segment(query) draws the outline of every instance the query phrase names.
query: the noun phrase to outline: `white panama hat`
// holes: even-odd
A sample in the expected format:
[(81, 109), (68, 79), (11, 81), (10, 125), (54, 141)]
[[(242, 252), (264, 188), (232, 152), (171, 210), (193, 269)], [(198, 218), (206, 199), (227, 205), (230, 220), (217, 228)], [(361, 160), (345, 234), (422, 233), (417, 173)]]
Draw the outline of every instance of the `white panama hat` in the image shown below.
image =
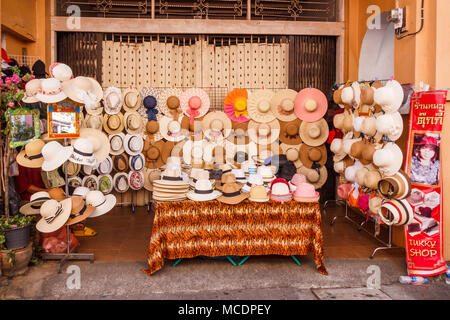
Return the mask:
[(113, 194), (104, 195), (101, 191), (95, 190), (96, 191), (91, 191), (87, 193), (86, 198), (86, 204), (95, 207), (96, 209), (93, 214), (88, 217), (91, 218), (97, 217), (107, 213), (112, 209), (113, 209), (116, 203), (116, 198)]
[(222, 193), (216, 190), (214, 190), (211, 181), (207, 179), (200, 179), (196, 181), (194, 190), (192, 190), (187, 193), (187, 197), (191, 200), (198, 201), (207, 201), (214, 200), (222, 194)]

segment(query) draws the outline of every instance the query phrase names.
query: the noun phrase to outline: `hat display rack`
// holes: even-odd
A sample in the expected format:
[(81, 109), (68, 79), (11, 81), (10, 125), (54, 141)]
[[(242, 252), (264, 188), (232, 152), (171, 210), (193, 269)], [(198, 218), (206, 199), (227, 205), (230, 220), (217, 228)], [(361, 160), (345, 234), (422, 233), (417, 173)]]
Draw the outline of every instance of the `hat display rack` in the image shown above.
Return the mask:
[[(392, 244), (392, 226), (397, 225), (408, 225), (411, 221), (411, 207), (406, 199), (411, 193), (411, 182), (409, 177), (401, 168), (403, 160), (403, 154), (396, 142), (403, 133), (403, 120), (398, 111), (402, 104), (404, 97), (403, 88), (392, 76), (390, 79), (365, 81), (350, 81), (335, 85), (333, 100), (340, 108), (333, 116), (334, 134), (329, 140), (330, 149), (333, 154), (334, 171), (338, 174), (337, 200), (327, 200), (324, 205), (324, 211), (332, 203), (345, 205), (345, 216), (334, 216), (331, 222), (332, 226), (338, 218), (344, 218), (356, 225), (359, 231), (363, 230), (383, 245), (374, 249), (370, 259), (380, 250), (397, 249), (403, 249)], [(361, 222), (355, 221), (348, 213), (357, 210), (367, 218)], [(387, 241), (381, 238), (381, 224), (385, 224), (387, 228)], [(364, 227), (370, 221), (374, 221), (375, 227), (373, 233)], [(404, 220), (396, 220), (397, 217), (404, 217)], [(396, 209), (403, 212), (394, 212)]]

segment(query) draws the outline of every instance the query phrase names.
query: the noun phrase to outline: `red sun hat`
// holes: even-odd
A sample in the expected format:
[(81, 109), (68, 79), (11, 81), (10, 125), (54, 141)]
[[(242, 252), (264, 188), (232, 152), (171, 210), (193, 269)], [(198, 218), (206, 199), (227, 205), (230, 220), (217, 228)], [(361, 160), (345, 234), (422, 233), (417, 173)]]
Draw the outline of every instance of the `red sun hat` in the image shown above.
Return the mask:
[(422, 146), (427, 145), (431, 145), (437, 147), (438, 147), (438, 143), (436, 138), (429, 136), (425, 136), (420, 143), (418, 143), (416, 144)]
[(298, 118), (306, 122), (314, 122), (320, 120), (324, 116), (327, 111), (328, 106), (328, 102), (326, 97), (320, 90), (313, 88), (305, 88), (298, 93), (295, 99), (294, 104), (294, 112)]
[(6, 50), (2, 48), (1, 51), (1, 56), (3, 60), (7, 63), (10, 63), (14, 61), (10, 59), (8, 59), (8, 58)]

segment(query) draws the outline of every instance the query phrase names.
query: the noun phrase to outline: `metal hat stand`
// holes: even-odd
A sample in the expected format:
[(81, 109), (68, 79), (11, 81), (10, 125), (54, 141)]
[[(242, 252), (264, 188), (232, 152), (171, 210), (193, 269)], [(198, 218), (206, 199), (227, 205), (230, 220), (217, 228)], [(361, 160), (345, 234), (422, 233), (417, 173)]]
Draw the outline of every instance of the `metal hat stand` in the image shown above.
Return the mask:
[[(63, 265), (70, 260), (89, 260), (91, 264), (94, 263), (94, 253), (75, 253), (77, 246), (75, 246), (71, 252), (70, 247), (70, 229), (68, 225), (66, 225), (66, 230), (67, 236), (66, 241), (67, 249), (66, 253), (43, 253), (42, 257), (44, 261), (51, 260), (59, 260), (58, 269), (58, 273), (61, 273)], [(65, 167), (65, 191), (67, 197), (69, 194), (68, 184), (67, 165), (67, 160), (64, 165)], [(67, 145), (67, 139), (64, 139), (64, 145)]]

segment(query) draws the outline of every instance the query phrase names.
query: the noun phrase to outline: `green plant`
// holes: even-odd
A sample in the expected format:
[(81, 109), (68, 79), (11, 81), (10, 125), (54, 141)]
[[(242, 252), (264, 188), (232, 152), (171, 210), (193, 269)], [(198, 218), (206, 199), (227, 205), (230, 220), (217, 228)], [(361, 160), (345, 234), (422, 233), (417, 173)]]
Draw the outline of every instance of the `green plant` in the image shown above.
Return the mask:
[(33, 216), (29, 216), (18, 215), (14, 216), (9, 218), (9, 219), (5, 216), (0, 216), (0, 247), (1, 251), (6, 249), (5, 244), (5, 240), (6, 242), (4, 231), (12, 229), (19, 228), (35, 223), (37, 217)]

